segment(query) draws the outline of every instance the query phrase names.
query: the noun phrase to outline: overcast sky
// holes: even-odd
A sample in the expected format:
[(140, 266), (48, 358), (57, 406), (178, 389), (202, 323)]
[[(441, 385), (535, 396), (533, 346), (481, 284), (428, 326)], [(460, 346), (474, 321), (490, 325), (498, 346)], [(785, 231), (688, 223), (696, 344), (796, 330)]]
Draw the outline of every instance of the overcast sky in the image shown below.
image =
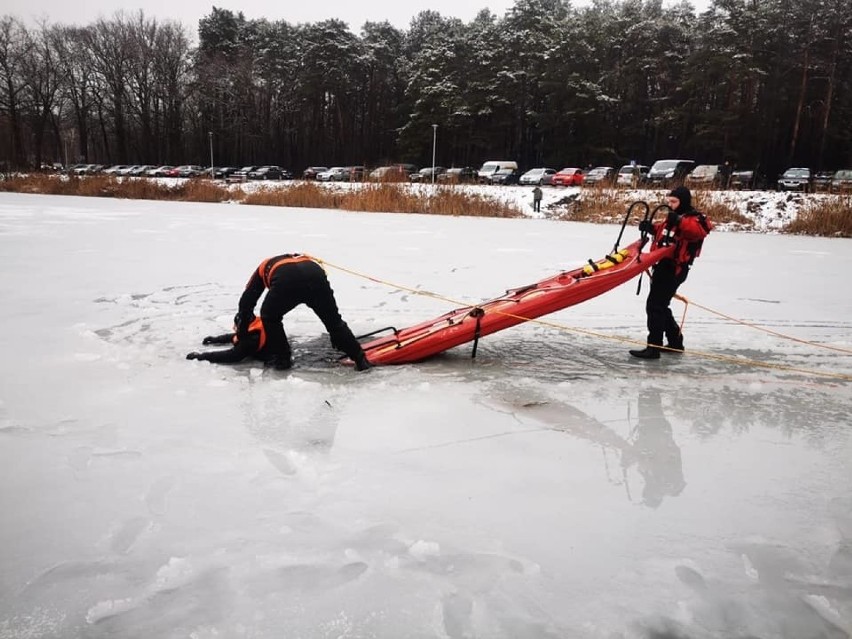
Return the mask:
[[(331, 18), (339, 18), (348, 23), (352, 31), (357, 33), (365, 21), (380, 21), (387, 20), (397, 27), (404, 28), (408, 26), (412, 17), (421, 11), (431, 9), (447, 16), (455, 16), (467, 21), (471, 20), (481, 8), (488, 7), (496, 16), (501, 16), (514, 4), (514, 0), (384, 0), (315, 0), (311, 1), (219, 0), (214, 5), (236, 11), (242, 10), (247, 18), (284, 19), (292, 23), (314, 22)], [(135, 11), (142, 7), (146, 14), (159, 19), (170, 18), (181, 21), (195, 34), (199, 18), (210, 14), (213, 4), (208, 0), (145, 0), (88, 0), (84, 2), (71, 2), (67, 0), (5, 0), (0, 13), (14, 15), (28, 22), (44, 17), (55, 23), (72, 24), (88, 24), (100, 16), (109, 17), (119, 10)], [(699, 7), (707, 4), (707, 0), (693, 0), (693, 5)], [(586, 4), (587, 0), (574, 0), (574, 7)]]

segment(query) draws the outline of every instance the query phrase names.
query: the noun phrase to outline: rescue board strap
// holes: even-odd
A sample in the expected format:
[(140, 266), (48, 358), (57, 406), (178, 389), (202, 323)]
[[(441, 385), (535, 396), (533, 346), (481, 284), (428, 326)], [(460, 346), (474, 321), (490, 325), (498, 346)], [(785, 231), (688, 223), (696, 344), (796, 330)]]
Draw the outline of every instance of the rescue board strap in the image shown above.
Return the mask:
[(471, 358), (475, 359), (479, 341), (481, 334), (481, 320), (485, 313), (484, 309), (477, 307), (470, 311), (469, 316), (476, 318), (476, 323)]

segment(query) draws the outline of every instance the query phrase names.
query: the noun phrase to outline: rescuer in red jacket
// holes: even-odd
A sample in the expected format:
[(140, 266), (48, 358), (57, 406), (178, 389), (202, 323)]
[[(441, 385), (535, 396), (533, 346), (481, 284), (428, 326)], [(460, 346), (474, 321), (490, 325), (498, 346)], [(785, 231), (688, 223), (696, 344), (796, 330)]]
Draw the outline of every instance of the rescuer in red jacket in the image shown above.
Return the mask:
[[(340, 314), (330, 285), (323, 268), (309, 256), (298, 254), (285, 254), (265, 259), (253, 272), (239, 301), (239, 310), (235, 319), (236, 340), (233, 348), (219, 356), (209, 353), (190, 353), (187, 358), (214, 361), (211, 356), (224, 363), (223, 358), (239, 357), (238, 361), (250, 355), (263, 359), (266, 364), (280, 370), (292, 368), (292, 353), (282, 322), (284, 315), (303, 303), (313, 310), (323, 323), (335, 348), (343, 352), (354, 362), (356, 370), (367, 370), (370, 365), (359, 343)], [(255, 319), (254, 308), (265, 290), (266, 294), (260, 310), (260, 319)], [(208, 341), (208, 343), (223, 343), (220, 341)]]
[[(678, 288), (687, 278), (691, 266), (700, 253), (704, 239), (713, 227), (712, 223), (701, 213), (692, 208), (692, 194), (685, 186), (679, 186), (667, 194), (667, 203), (671, 210), (665, 221), (653, 224), (649, 221), (640, 222), (640, 231), (652, 233), (657, 243), (674, 242), (675, 248), (672, 258), (663, 259), (654, 266), (651, 273), (651, 284), (646, 304), (648, 335), (646, 348), (639, 350), (630, 350), (630, 355), (644, 359), (659, 359), (661, 351), (682, 353), (684, 349), (682, 333), (671, 312), (670, 303)], [(665, 335), (668, 351), (661, 349)]]

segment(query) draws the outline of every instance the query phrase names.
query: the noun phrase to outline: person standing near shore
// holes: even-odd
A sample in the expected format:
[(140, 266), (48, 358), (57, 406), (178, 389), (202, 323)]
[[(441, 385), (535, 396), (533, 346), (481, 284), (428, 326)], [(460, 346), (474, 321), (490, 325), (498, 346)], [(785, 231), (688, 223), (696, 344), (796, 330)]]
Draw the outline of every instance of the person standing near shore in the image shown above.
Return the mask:
[(542, 196), (543, 195), (540, 186), (535, 186), (533, 190), (533, 208), (534, 212), (540, 212)]

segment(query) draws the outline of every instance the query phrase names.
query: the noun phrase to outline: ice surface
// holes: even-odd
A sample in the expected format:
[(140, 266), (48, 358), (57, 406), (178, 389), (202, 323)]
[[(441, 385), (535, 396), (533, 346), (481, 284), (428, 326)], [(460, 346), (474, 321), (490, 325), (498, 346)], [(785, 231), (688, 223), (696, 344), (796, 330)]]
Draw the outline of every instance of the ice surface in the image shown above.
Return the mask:
[[(4, 357), (0, 366), (0, 638), (339, 637), (619, 637), (849, 637), (852, 632), (852, 495), (851, 356), (762, 333), (691, 307), (686, 316), (686, 355), (633, 362), (617, 338), (644, 339), (644, 297), (636, 297), (635, 282), (546, 319), (577, 331), (530, 323), (486, 338), (473, 362), (468, 345), (419, 365), (375, 369), (363, 375), (339, 365), (317, 318), (300, 308), (284, 320), (295, 347), (296, 369), (286, 373), (185, 361), (204, 335), (227, 331), (243, 284), (262, 257), (299, 250), (372, 276), (474, 302), (606, 254), (617, 228), (536, 220), (495, 220), (3, 194), (0, 198), (0, 338)], [(714, 232), (682, 292), (697, 303), (802, 339), (852, 349), (851, 241)], [(343, 315), (357, 333), (422, 321), (449, 309), (443, 302), (329, 270)], [(833, 378), (699, 357), (695, 351), (847, 376)]]

